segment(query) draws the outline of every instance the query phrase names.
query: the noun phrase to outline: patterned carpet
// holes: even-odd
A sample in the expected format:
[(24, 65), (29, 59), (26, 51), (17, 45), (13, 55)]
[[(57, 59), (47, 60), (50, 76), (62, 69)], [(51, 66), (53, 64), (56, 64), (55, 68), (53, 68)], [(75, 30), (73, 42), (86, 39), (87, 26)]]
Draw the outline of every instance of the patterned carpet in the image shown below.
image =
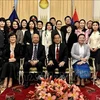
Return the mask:
[[(1, 92), (0, 96), (0, 100), (5, 100), (6, 94), (9, 93), (14, 93), (15, 95), (15, 100), (28, 100), (27, 97), (28, 99), (28, 95), (27, 95), (30, 90), (34, 91), (34, 87), (36, 83), (32, 83), (34, 84), (31, 84), (29, 88), (25, 89), (24, 89), (22, 85), (18, 85), (18, 84), (11, 88), (7, 88), (7, 89), (2, 88), (2, 86), (0, 86), (0, 94)], [(94, 86), (93, 83), (90, 81), (86, 81), (85, 85), (86, 83), (86, 86), (84, 87), (80, 87), (80, 88), (82, 92), (85, 96), (86, 97), (85, 100), (96, 100), (96, 96), (99, 95), (100, 95), (100, 87), (96, 86), (96, 83)], [(100, 81), (99, 79), (99, 83), (100, 85)]]
[[(27, 95), (30, 90), (34, 90), (34, 84), (32, 84), (29, 88), (25, 89), (24, 90), (23, 86), (19, 85), (13, 86), (15, 87), (5, 89), (4, 91), (0, 96), (0, 100), (5, 100), (5, 97), (7, 93), (11, 93), (11, 92), (15, 93), (15, 100), (28, 100), (27, 97), (28, 99), (28, 95)], [(92, 84), (92, 82), (88, 82), (90, 83), (87, 83), (85, 87), (80, 87), (81, 90), (84, 95), (85, 95), (86, 99), (84, 100), (96, 100), (96, 95), (100, 95), (100, 88), (99, 88), (95, 85)]]

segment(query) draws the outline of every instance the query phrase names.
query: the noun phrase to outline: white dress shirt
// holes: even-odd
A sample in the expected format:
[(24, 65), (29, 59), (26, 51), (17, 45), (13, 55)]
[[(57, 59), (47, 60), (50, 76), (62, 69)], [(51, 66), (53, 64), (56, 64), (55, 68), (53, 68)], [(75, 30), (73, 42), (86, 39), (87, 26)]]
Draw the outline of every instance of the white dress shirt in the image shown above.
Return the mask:
[(84, 58), (84, 46), (82, 45), (83, 46), (79, 45), (79, 54), (80, 58)]
[(23, 35), (24, 36), (26, 30), (27, 32), (27, 29), (26, 29), (21, 31), (23, 32)]
[(47, 30), (43, 32), (42, 35), (42, 45), (44, 45), (45, 46), (46, 56), (48, 55), (48, 50), (50, 45), (52, 44), (51, 31)]
[(68, 40), (71, 33), (66, 33), (66, 43), (68, 43)]

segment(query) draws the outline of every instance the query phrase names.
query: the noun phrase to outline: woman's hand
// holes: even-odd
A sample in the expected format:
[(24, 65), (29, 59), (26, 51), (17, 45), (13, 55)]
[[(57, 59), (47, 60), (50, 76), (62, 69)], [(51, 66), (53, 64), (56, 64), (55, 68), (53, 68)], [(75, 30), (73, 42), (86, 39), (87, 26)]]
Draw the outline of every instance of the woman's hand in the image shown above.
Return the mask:
[(84, 61), (81, 61), (76, 64), (81, 65), (85, 63)]

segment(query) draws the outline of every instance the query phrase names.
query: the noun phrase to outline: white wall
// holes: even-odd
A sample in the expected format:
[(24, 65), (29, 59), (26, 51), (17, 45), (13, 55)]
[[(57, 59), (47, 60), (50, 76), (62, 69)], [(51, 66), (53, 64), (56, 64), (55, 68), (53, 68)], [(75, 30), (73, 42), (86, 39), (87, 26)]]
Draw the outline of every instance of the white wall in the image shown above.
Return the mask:
[(93, 9), (94, 7), (93, 16), (94, 20), (96, 20), (100, 21), (100, 0), (94, 0), (94, 5)]

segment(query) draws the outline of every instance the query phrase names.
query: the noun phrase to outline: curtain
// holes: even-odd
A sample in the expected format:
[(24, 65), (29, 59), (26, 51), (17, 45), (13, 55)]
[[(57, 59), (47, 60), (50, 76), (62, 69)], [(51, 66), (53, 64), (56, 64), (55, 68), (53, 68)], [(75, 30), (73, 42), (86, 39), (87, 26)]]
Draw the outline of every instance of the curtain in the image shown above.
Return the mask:
[[(63, 21), (64, 24), (64, 17), (67, 15), (71, 16), (71, 0), (50, 0), (50, 17), (52, 17), (52, 16), (56, 18), (57, 20), (59, 19)], [(29, 18), (31, 15), (35, 15), (38, 16), (38, 0), (18, 0), (17, 11), (18, 17), (19, 15), (20, 20), (24, 18), (27, 18), (25, 19), (29, 20)], [(79, 18), (79, 19), (84, 18), (86, 20), (93, 19), (93, 0), (74, 0), (74, 3), (73, 12), (75, 8), (76, 8)], [(2, 16), (6, 18), (8, 18), (10, 15), (13, 9), (14, 4), (14, 0), (0, 0), (0, 16)]]

